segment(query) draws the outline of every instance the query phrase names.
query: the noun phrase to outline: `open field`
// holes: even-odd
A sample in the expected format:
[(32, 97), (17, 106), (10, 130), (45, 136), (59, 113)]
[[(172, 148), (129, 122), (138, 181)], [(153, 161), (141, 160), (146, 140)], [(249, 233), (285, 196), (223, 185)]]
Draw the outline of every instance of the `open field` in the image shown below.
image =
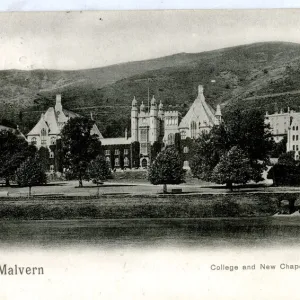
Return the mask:
[[(40, 197), (36, 196), (29, 199), (17, 197), (2, 198), (0, 208), (0, 219), (78, 219), (82, 218), (101, 219), (151, 218), (196, 218), (219, 217), (238, 217), (261, 216), (268, 216), (272, 215), (278, 211), (278, 202), (282, 197), (287, 198), (284, 194), (271, 194), (267, 193), (261, 194), (237, 194), (201, 194), (161, 195), (122, 195), (91, 197), (73, 196), (48, 196)], [(299, 194), (289, 194), (293, 197), (299, 197)]]

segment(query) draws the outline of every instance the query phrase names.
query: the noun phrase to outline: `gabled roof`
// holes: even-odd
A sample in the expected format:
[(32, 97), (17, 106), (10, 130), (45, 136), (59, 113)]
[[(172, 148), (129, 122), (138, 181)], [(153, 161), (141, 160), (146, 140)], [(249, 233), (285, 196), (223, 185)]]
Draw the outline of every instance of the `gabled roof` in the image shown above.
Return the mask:
[(34, 127), (27, 135), (40, 135), (42, 128), (49, 128), (49, 127), (44, 118), (44, 114), (42, 114), (40, 119), (36, 125)]
[(199, 85), (198, 90), (198, 97), (197, 97), (187, 113), (183, 118), (180, 123), (178, 128), (189, 128), (191, 120), (198, 122), (209, 121), (210, 125), (214, 125), (215, 123), (215, 112), (212, 107), (207, 104), (205, 100), (205, 98), (203, 94), (203, 87)]
[(57, 117), (55, 113), (55, 111), (53, 107), (50, 107), (46, 112), (44, 118), (49, 128), (49, 134), (59, 134), (60, 132), (57, 122)]
[(91, 130), (91, 135), (95, 134), (98, 135), (99, 139), (103, 139), (103, 137), (101, 133), (96, 124), (95, 122)]

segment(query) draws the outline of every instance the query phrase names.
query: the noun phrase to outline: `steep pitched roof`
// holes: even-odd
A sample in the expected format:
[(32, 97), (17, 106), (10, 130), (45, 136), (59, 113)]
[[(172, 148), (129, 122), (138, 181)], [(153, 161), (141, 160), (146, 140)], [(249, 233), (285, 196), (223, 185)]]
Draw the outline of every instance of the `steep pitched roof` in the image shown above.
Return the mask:
[(57, 117), (55, 113), (55, 111), (53, 107), (50, 107), (46, 112), (44, 118), (48, 126), (49, 130), (49, 134), (59, 134), (60, 132), (60, 130), (57, 123)]
[(44, 115), (45, 114), (42, 114), (40, 119), (36, 125), (34, 127), (27, 135), (40, 135), (42, 128), (49, 128), (49, 127), (45, 120)]
[(203, 94), (203, 87), (199, 85), (198, 90), (198, 97), (197, 97), (187, 113), (183, 118), (180, 123), (178, 128), (188, 128), (192, 120), (199, 122), (207, 121), (211, 124), (209, 125), (214, 125), (215, 121), (215, 111), (206, 103), (205, 98)]
[(95, 123), (92, 128), (91, 131), (91, 135), (95, 134), (98, 135), (99, 139), (103, 139), (103, 137), (101, 133), (96, 124), (97, 123)]

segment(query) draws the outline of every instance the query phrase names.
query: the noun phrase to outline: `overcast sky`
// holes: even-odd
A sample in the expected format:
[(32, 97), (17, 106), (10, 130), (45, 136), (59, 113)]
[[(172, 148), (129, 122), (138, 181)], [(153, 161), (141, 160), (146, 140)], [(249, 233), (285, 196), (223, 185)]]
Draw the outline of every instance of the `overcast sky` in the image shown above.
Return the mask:
[(199, 52), (231, 46), (261, 41), (287, 41), (300, 43), (300, 10), (293, 10), (250, 10), (246, 11), (222, 10), (214, 11), (210, 10), (202, 11), (147, 11), (89, 12), (15, 13), (0, 13), (0, 69), (24, 69), (28, 70), (40, 68), (65, 69), (79, 69), (97, 67), (123, 62), (153, 58), (181, 52)]

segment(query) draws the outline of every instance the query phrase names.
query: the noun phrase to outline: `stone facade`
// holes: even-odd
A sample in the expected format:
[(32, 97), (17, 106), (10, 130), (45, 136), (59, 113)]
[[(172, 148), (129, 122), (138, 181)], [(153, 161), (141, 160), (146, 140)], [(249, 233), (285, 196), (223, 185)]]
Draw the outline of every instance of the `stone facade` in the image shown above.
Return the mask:
[[(27, 139), (28, 143), (35, 145), (38, 149), (41, 147), (45, 147), (49, 149), (50, 155), (50, 164), (49, 169), (51, 173), (58, 171), (56, 167), (55, 158), (55, 152), (54, 150), (58, 140), (60, 139), (60, 134), (62, 129), (69, 119), (74, 117), (78, 117), (79, 115), (73, 112), (63, 109), (61, 101), (61, 96), (59, 93), (56, 97), (56, 103), (54, 107), (49, 107), (45, 113), (42, 113), (40, 118), (36, 125), (33, 128), (27, 135)], [(98, 134), (99, 138), (103, 138), (95, 123), (91, 131), (92, 134)]]
[[(153, 155), (154, 148), (161, 150), (162, 146), (175, 144), (175, 140), (176, 134), (180, 137), (183, 156), (185, 160), (184, 167), (188, 168), (188, 162), (190, 142), (195, 139), (203, 132), (207, 132), (215, 125), (219, 125), (222, 119), (220, 106), (218, 104), (216, 112), (207, 104), (203, 92), (203, 88), (200, 84), (198, 88), (198, 95), (194, 102), (185, 116), (180, 120), (181, 117), (179, 111), (165, 111), (162, 102), (158, 103), (154, 96), (151, 98), (150, 106), (147, 110), (143, 102), (138, 108), (138, 103), (134, 96), (132, 103), (131, 114), (131, 137), (128, 137), (127, 128), (125, 131), (125, 136), (117, 138), (104, 138), (95, 123), (92, 129), (92, 133), (98, 135), (101, 142), (106, 160), (113, 169), (122, 168), (136, 168), (140, 167), (145, 168), (149, 166)], [(50, 158), (54, 161), (50, 166), (51, 173), (57, 171), (55, 160), (56, 151), (53, 150), (60, 137), (61, 130), (69, 119), (80, 115), (63, 109), (61, 101), (61, 95), (57, 95), (55, 107), (50, 107), (46, 112), (42, 114), (39, 120), (32, 130), (27, 135), (27, 139), (28, 143), (35, 144), (37, 148), (46, 147), (50, 150)]]
[(175, 134), (180, 133), (182, 141), (188, 138), (195, 139), (203, 132), (209, 132), (214, 125), (219, 125), (222, 119), (221, 107), (218, 104), (216, 112), (212, 107), (210, 107), (205, 100), (203, 86), (199, 85), (198, 90), (198, 95), (194, 102), (185, 116), (184, 116), (180, 122), (180, 115), (178, 111), (164, 111), (162, 101), (158, 105), (156, 100), (153, 95), (149, 111), (147, 111), (143, 101), (138, 109), (138, 101), (134, 98), (132, 102), (131, 117), (131, 138), (132, 142), (140, 142), (140, 148), (141, 160), (149, 162), (151, 159), (151, 146), (156, 142), (161, 142), (165, 145), (172, 145), (175, 141)]
[(286, 113), (281, 110), (280, 112), (275, 112), (274, 114), (270, 114), (266, 113), (265, 118), (265, 123), (270, 125), (272, 134), (275, 142), (279, 142), (287, 135), (287, 141), (286, 148), (287, 152), (294, 151), (296, 160), (299, 160), (300, 156), (300, 112), (293, 111), (288, 108)]

